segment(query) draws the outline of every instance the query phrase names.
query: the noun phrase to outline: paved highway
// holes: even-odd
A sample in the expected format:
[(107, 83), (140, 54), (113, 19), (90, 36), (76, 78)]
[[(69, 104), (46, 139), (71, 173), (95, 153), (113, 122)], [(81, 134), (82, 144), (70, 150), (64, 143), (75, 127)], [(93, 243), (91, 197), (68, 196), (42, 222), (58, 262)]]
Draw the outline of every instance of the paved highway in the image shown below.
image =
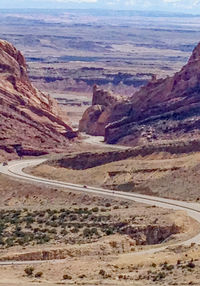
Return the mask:
[[(32, 166), (32, 167), (45, 162), (46, 159), (33, 159), (31, 160), (23, 160), (13, 161), (9, 162), (7, 166), (0, 165), (0, 173), (22, 180), (34, 183), (47, 185), (50, 186), (59, 187), (63, 189), (63, 191), (74, 190), (108, 197), (117, 198), (125, 200), (129, 200), (146, 204), (153, 205), (164, 208), (176, 210), (182, 210), (186, 211), (189, 216), (194, 219), (200, 223), (200, 204), (196, 203), (192, 203), (181, 201), (163, 198), (145, 195), (135, 194), (130, 193), (126, 192), (120, 192), (107, 189), (92, 187), (69, 183), (38, 177), (23, 172), (24, 168)], [(27, 264), (36, 263), (41, 263), (41, 261), (28, 261), (20, 262), (10, 261), (8, 262), (0, 262), (0, 265)], [(192, 243), (200, 243), (200, 233), (188, 240), (180, 243), (184, 245), (189, 245)], [(152, 253), (166, 248), (168, 246), (164, 246), (157, 248), (143, 251), (140, 253)]]
[(83, 140), (84, 142), (89, 144), (98, 146), (103, 147), (110, 148), (114, 150), (126, 150), (131, 148), (130, 146), (118, 145), (113, 144), (115, 145), (105, 143), (104, 141), (104, 137), (102, 136), (95, 136), (89, 135), (83, 132), (82, 131)]

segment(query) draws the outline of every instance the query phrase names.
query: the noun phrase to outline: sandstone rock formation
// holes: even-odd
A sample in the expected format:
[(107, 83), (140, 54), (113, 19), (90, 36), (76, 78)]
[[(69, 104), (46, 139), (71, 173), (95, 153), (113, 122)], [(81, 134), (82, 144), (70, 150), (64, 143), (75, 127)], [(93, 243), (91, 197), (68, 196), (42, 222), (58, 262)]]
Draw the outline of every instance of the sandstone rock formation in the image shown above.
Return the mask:
[[(105, 140), (109, 143), (117, 143), (131, 145), (137, 145), (160, 140), (193, 138), (194, 139), (200, 135), (200, 76), (200, 44), (198, 44), (188, 62), (183, 68), (172, 77), (168, 77), (164, 79), (153, 80), (143, 87), (137, 92), (126, 102), (122, 101), (104, 109), (104, 113), (109, 111), (109, 115), (106, 119), (106, 122), (101, 122), (102, 126), (105, 126)], [(87, 123), (88, 127), (91, 124)], [(103, 134), (102, 129), (100, 134)]]
[[(123, 98), (120, 96), (115, 95), (108, 91), (103, 91), (105, 90), (100, 89), (95, 85), (93, 88), (93, 93), (92, 106), (87, 109), (83, 115), (83, 116), (79, 123), (79, 130), (82, 132), (86, 132), (87, 134), (94, 135), (99, 135), (104, 136), (105, 134), (105, 128), (108, 123), (111, 122), (112, 110), (117, 104), (122, 102)], [(121, 114), (121, 110), (116, 109), (115, 112), (115, 120), (119, 119), (118, 118), (118, 113)], [(122, 105), (118, 105), (119, 107)], [(124, 104), (123, 107), (125, 106)]]
[(9, 158), (9, 154), (16, 154), (16, 147), (20, 148), (21, 154), (34, 155), (38, 155), (55, 150), (63, 149), (69, 144), (69, 137), (74, 137), (75, 135), (66, 118), (63, 120), (64, 116), (54, 100), (33, 87), (29, 80), (27, 73), (27, 69), (25, 60), (21, 52), (6, 41), (0, 40), (0, 158), (5, 157)]

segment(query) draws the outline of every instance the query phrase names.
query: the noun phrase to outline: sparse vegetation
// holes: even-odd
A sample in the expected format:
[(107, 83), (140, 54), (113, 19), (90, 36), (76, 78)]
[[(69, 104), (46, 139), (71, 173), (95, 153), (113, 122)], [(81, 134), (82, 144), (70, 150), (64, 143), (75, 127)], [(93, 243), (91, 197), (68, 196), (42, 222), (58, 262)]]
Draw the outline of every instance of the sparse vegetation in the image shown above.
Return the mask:
[(25, 272), (27, 276), (32, 276), (34, 271), (34, 268), (32, 267), (27, 267), (24, 269), (24, 273)]
[(187, 264), (187, 267), (192, 269), (195, 268), (195, 264), (191, 261)]
[[(17, 245), (24, 246), (38, 244), (44, 244), (58, 239), (66, 243), (83, 243), (92, 241), (103, 236), (108, 236), (117, 233), (123, 234), (123, 229), (129, 225), (128, 221), (126, 223), (116, 220), (109, 212), (112, 210), (107, 210), (105, 214), (96, 207), (90, 208), (80, 208), (53, 210), (48, 209), (40, 211), (15, 210), (0, 210), (0, 248), (8, 248)], [(105, 203), (106, 207), (110, 206), (110, 203)], [(122, 207), (120, 208), (124, 208), (127, 206), (125, 205)], [(117, 210), (121, 207), (117, 206)]]
[(63, 276), (63, 280), (71, 280), (72, 278), (73, 277), (67, 274), (64, 274)]
[(41, 278), (43, 276), (43, 272), (39, 271), (41, 272), (37, 272), (35, 275), (35, 278)]

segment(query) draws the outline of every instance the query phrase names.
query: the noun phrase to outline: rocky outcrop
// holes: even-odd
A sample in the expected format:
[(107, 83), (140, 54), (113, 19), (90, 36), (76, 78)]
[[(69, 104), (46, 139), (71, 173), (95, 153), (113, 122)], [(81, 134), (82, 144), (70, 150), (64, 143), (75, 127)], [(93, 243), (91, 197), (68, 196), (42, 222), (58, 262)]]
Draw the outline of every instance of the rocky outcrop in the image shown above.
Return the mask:
[(69, 121), (58, 107), (56, 102), (47, 95), (42, 93), (34, 87), (29, 80), (27, 73), (27, 68), (25, 60), (20, 51), (19, 51), (8, 42), (0, 40), (0, 126), (0, 157), (8, 157), (16, 153), (16, 145), (20, 146), (21, 150), (24, 150), (24, 153), (34, 154), (49, 153), (47, 152), (63, 149), (68, 145), (69, 141), (68, 135), (73, 138), (72, 133), (75, 135), (69, 124)]
[[(128, 159), (129, 158), (133, 158), (139, 156), (144, 156), (142, 157), (148, 156), (152, 154), (158, 153), (179, 154), (189, 153), (194, 152), (200, 152), (200, 140), (174, 141), (175, 140), (167, 142), (163, 142), (156, 144), (150, 143), (147, 145), (139, 146), (122, 150), (102, 152), (100, 151), (94, 152), (90, 152), (74, 153), (63, 156), (55, 160), (48, 160), (48, 165), (56, 167), (67, 168), (75, 170), (83, 170), (103, 165), (110, 163)], [(112, 172), (109, 174), (112, 176)]]
[[(163, 79), (157, 79), (154, 77), (147, 85), (143, 87), (130, 98), (126, 101), (119, 101), (104, 108), (104, 113), (109, 112), (105, 122), (101, 121), (101, 125), (105, 127), (105, 141), (108, 143), (117, 143), (134, 146), (162, 140), (187, 139), (188, 137), (195, 139), (200, 135), (200, 75), (200, 43), (194, 50), (187, 64), (178, 72), (174, 76)], [(100, 135), (97, 131), (95, 135)], [(104, 134), (101, 129), (101, 135)]]
[[(92, 106), (87, 109), (83, 115), (82, 118), (79, 123), (79, 131), (84, 132), (91, 135), (99, 135), (104, 136), (105, 134), (105, 128), (107, 124), (111, 121), (112, 110), (116, 104), (123, 101), (123, 97), (115, 95), (108, 91), (104, 91), (103, 89), (99, 89), (96, 85), (93, 88), (93, 93)], [(119, 119), (118, 118), (118, 111), (121, 115), (121, 111), (116, 109), (115, 114), (115, 120)]]
[(94, 85), (93, 88), (93, 94), (92, 105), (101, 105), (106, 107), (109, 106), (113, 106), (122, 98), (119, 96), (117, 96), (113, 94), (109, 91), (106, 91), (102, 89), (99, 89), (97, 85)]
[[(42, 249), (36, 250), (29, 248), (28, 251), (23, 251), (20, 253), (9, 253), (0, 256), (0, 261), (15, 261), (48, 260), (74, 258), (78, 258), (82, 256), (113, 255), (127, 253), (134, 250), (133, 246), (140, 245), (151, 245), (160, 244), (167, 239), (169, 240), (174, 238), (174, 235), (181, 233), (183, 231), (181, 227), (174, 224), (166, 223), (162, 226), (154, 225), (124, 227), (120, 234), (111, 235), (107, 237), (101, 237), (98, 241), (87, 244), (79, 245), (69, 245), (65, 247), (59, 248), (51, 247), (41, 250)], [(120, 222), (119, 225), (120, 228)]]
[(0, 257), (0, 261), (8, 261), (12, 260), (19, 261), (42, 260), (64, 259), (68, 258), (86, 256), (106, 255), (124, 253), (128, 253), (135, 244), (132, 239), (125, 235), (121, 236), (122, 235), (112, 235), (109, 237), (102, 237), (99, 241), (81, 245), (69, 245), (61, 248), (50, 247), (43, 250), (39, 249), (40, 250), (29, 249), (29, 252), (24, 251), (21, 253), (10, 253)]
[(120, 142), (120, 143), (136, 145), (138, 144), (160, 140), (172, 139), (197, 138), (200, 134), (200, 99), (199, 95), (200, 89), (200, 43), (194, 50), (187, 64), (178, 72), (172, 77), (168, 77), (164, 79), (155, 80), (150, 82), (144, 87), (134, 94), (130, 101), (132, 105), (132, 109), (128, 116), (123, 112), (122, 117), (118, 122), (113, 122), (107, 126), (105, 134), (106, 141), (110, 143)]
[(149, 225), (146, 227), (138, 227), (132, 226), (124, 227), (121, 231), (122, 234), (125, 234), (135, 240), (137, 246), (138, 245), (147, 245), (160, 244), (171, 236), (177, 234), (181, 232), (180, 228), (174, 224), (166, 226)]

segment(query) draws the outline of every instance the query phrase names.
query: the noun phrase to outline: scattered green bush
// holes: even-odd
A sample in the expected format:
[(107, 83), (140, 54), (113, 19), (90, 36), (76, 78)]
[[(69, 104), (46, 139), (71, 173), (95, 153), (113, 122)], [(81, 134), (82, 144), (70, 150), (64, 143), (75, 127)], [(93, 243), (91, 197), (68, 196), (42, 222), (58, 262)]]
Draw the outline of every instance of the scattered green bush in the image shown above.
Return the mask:
[(195, 264), (191, 261), (187, 264), (187, 267), (192, 269), (195, 268)]
[(25, 272), (27, 276), (32, 276), (34, 271), (34, 268), (32, 267), (27, 267), (24, 269), (24, 273)]
[[(111, 205), (109, 202), (105, 204), (106, 208), (100, 210), (97, 206), (90, 209), (88, 207), (84, 208), (81, 208), (54, 210), (49, 209), (45, 210), (36, 210), (31, 212), (26, 209), (20, 210), (0, 210), (0, 248), (7, 248), (16, 245), (26, 246), (32, 244), (43, 244), (53, 240), (63, 238), (63, 242), (67, 243), (67, 241), (71, 243), (76, 242), (84, 243), (97, 237), (101, 237), (104, 235), (110, 235), (114, 233), (120, 233), (120, 229), (123, 225), (119, 223), (117, 224), (113, 222), (111, 215), (102, 214), (101, 212), (108, 212)], [(117, 209), (118, 205), (113, 207)], [(70, 235), (74, 234), (71, 238)]]
[(43, 276), (43, 272), (39, 271), (41, 272), (37, 272), (35, 275), (35, 278), (41, 278)]
[(106, 274), (105, 270), (102, 269), (99, 271), (99, 275), (103, 276), (107, 275)]
[(63, 276), (63, 280), (71, 280), (72, 278), (73, 277), (67, 274), (64, 274)]
[(164, 272), (159, 272), (153, 279), (153, 281), (158, 281), (164, 279), (166, 277), (166, 273)]

